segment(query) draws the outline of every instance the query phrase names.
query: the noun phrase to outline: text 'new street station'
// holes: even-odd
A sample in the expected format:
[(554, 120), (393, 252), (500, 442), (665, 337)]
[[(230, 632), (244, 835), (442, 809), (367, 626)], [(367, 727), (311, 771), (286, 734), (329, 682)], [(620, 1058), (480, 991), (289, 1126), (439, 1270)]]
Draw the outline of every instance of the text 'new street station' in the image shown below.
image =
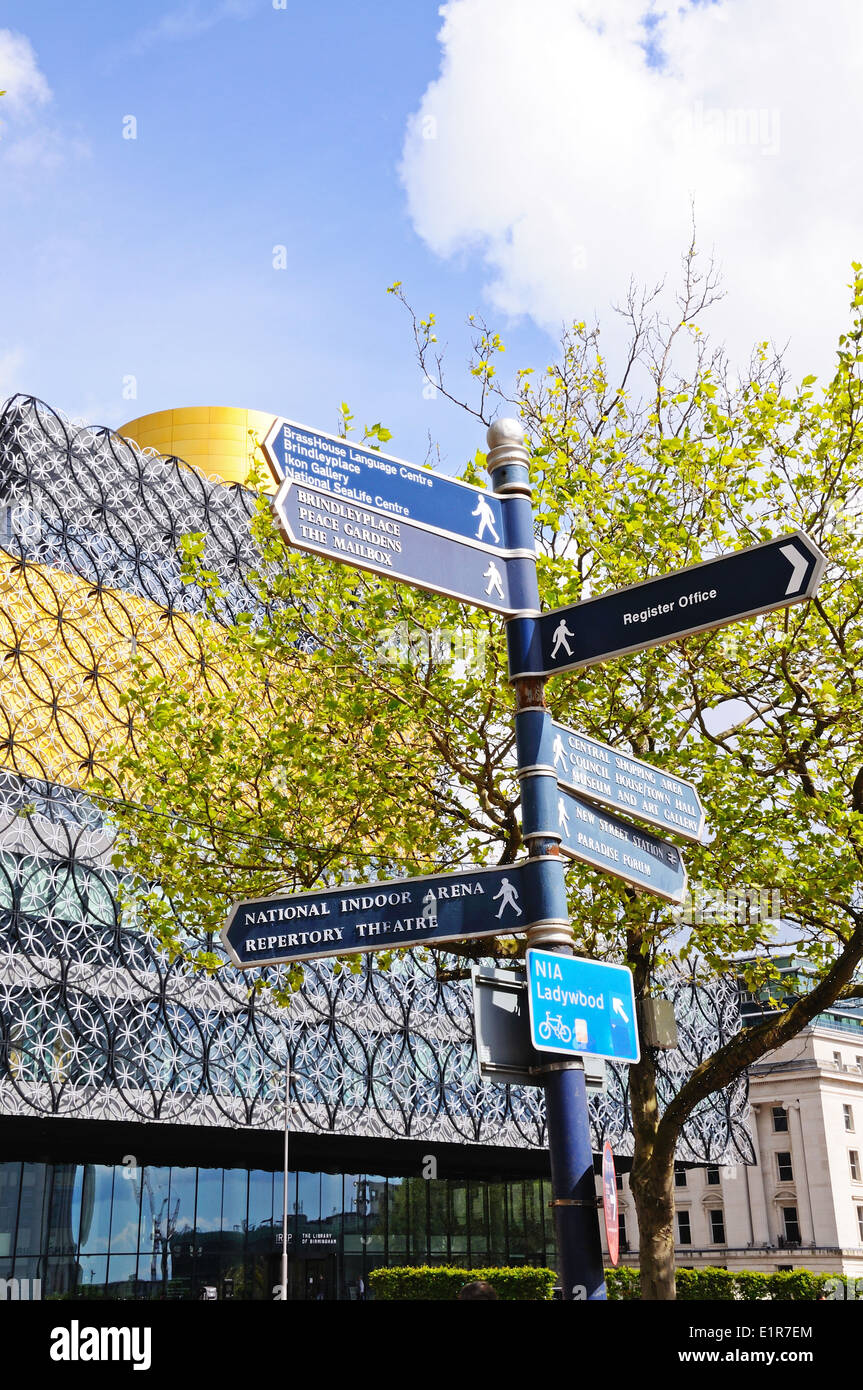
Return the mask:
[(686, 894), (687, 875), (682, 855), (678, 847), (627, 823), (558, 787), (558, 831), (561, 837), (560, 848), (562, 853), (617, 877), (632, 886), (674, 903), (683, 903)]

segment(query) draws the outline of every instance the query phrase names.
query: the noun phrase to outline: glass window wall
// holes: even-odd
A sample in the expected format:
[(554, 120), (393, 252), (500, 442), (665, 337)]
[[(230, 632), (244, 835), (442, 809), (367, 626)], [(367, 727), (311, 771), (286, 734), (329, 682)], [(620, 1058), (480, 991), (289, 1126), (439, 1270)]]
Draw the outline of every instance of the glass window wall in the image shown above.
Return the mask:
[[(270, 1299), (281, 1276), (282, 1173), (262, 1170), (79, 1164), (45, 1165), (0, 1162), (0, 1278), (41, 1278), (44, 1297), (198, 1299), (203, 1286), (214, 1287), (218, 1298)], [(494, 1182), (303, 1171), (290, 1174), (289, 1275), (292, 1298), (361, 1299), (369, 1296), (368, 1274), (379, 1265), (434, 1262), (476, 1267), (500, 1263), (555, 1264), (551, 1227), (544, 1214), (549, 1184), (538, 1179)]]

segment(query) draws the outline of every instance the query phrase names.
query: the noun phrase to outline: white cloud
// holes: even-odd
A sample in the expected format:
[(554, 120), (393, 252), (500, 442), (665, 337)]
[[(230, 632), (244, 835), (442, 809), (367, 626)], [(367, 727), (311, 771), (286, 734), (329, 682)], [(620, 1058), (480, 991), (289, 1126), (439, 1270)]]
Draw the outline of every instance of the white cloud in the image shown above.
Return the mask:
[(0, 88), (5, 94), (0, 100), (0, 110), (13, 116), (29, 115), (35, 107), (42, 106), (51, 99), (51, 91), (37, 64), (35, 54), (27, 37), (0, 28)]
[(722, 265), (727, 297), (706, 323), (743, 359), (756, 339), (790, 340), (793, 369), (827, 370), (837, 334), (845, 323), (850, 260), (863, 258), (863, 186), (856, 156), (863, 103), (863, 9), (858, 0), (837, 0), (820, 12), (799, 0), (714, 0), (713, 4), (659, 0), (531, 0), (450, 0), (442, 8), (442, 67), (408, 127), (401, 170), (411, 217), (420, 236), (441, 256), (481, 254), (488, 269), (487, 294), (494, 307), (508, 315), (527, 314), (554, 333), (564, 319), (598, 317), (607, 324), (632, 275), (644, 284), (675, 275), (689, 236), (690, 208), (694, 200), (699, 244)]
[[(32, 169), (52, 170), (65, 163), (69, 157), (79, 157), (89, 152), (86, 143), (57, 126), (44, 112), (52, 100), (51, 90), (39, 66), (31, 43), (25, 36), (0, 29), (0, 91), (5, 92), (0, 98), (0, 158), (7, 173), (28, 174)], [(28, 197), (33, 189), (26, 189)]]
[(249, 18), (258, 6), (261, 0), (220, 0), (214, 4), (204, 4), (199, 0), (187, 0), (187, 2), (172, 10), (166, 12), (155, 24), (139, 31), (130, 44), (135, 52), (142, 52), (162, 42), (184, 41), (197, 38), (225, 20)]

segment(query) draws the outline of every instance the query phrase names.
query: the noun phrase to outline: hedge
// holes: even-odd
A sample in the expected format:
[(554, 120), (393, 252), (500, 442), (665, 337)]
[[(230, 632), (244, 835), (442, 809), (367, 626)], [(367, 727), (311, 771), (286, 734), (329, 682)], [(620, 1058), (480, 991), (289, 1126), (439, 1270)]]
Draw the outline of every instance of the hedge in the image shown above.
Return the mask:
[[(369, 1273), (369, 1283), (374, 1299), (399, 1301), (414, 1300), (454, 1301), (462, 1287), (470, 1281), (484, 1280), (492, 1284), (501, 1300), (550, 1301), (557, 1276), (552, 1270), (541, 1267), (505, 1267), (470, 1269), (447, 1266), (382, 1267)], [(828, 1280), (848, 1285), (846, 1275), (816, 1274), (802, 1270), (767, 1273), (705, 1268), (701, 1269), (678, 1269), (676, 1273), (677, 1299), (681, 1301), (815, 1301)], [(639, 1270), (626, 1266), (604, 1271), (609, 1300), (640, 1300)]]
[[(677, 1269), (676, 1274), (677, 1299), (681, 1301), (815, 1301), (827, 1281), (837, 1280), (846, 1285), (846, 1275), (815, 1274), (806, 1270), (768, 1272), (732, 1271), (716, 1268), (697, 1269)], [(604, 1271), (609, 1299), (634, 1300), (640, 1299), (640, 1275), (637, 1269), (622, 1266)]]
[(500, 1267), (467, 1269), (449, 1266), (417, 1266), (413, 1267), (381, 1267), (369, 1273), (369, 1284), (375, 1300), (425, 1300), (454, 1301), (464, 1284), (480, 1280), (491, 1282), (500, 1300), (550, 1300), (557, 1277), (553, 1270), (541, 1267)]

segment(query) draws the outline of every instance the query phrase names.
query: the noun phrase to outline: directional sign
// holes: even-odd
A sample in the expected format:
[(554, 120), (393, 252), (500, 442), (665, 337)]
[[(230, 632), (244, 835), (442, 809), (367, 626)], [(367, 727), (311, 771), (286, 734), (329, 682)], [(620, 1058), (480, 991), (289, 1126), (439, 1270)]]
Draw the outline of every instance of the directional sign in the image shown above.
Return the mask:
[[(544, 1061), (531, 1046), (526, 977), (524, 972), (474, 965), (471, 969), (473, 992), (474, 1035), (478, 1068), (483, 1081), (521, 1085), (543, 1086), (546, 1072)], [(594, 1058), (585, 1063), (585, 1084), (588, 1090), (605, 1090), (607, 1086), (605, 1060)]]
[(558, 794), (558, 829), (561, 836), (560, 848), (563, 854), (589, 864), (668, 901), (679, 903), (685, 898), (687, 877), (681, 853), (677, 847), (626, 823), (560, 788)]
[(434, 592), (510, 616), (531, 606), (528, 599), (520, 594), (519, 565), (512, 563), (512, 552), (492, 554), (487, 549), (405, 520), (402, 516), (375, 511), (331, 493), (287, 478), (281, 485), (273, 504), (289, 545)]
[(557, 772), (559, 784), (586, 798), (694, 841), (700, 841), (704, 835), (705, 822), (703, 809), (694, 785), (552, 720), (553, 742), (553, 764)]
[(439, 535), (448, 535), (494, 551), (505, 551), (504, 502), (494, 493), (337, 437), (311, 430), (281, 417), (275, 421), (262, 447), (279, 483), (288, 478), (368, 510), (377, 511), (429, 529)]
[(800, 531), (673, 573), (548, 613), (511, 634), (510, 678), (534, 675), (548, 675), (587, 666), (811, 598), (820, 581), (827, 559), (812, 540)]
[(537, 867), (524, 864), (364, 885), (350, 884), (327, 890), (235, 903), (221, 936), (234, 963), (243, 969), (330, 956), (442, 943), (463, 938), (502, 935), (524, 930), (527, 925), (524, 900), (526, 870)]
[(626, 967), (530, 948), (526, 953), (531, 1041), (537, 1050), (578, 1054), (587, 1053), (627, 1063), (637, 1063), (640, 1058), (632, 974)]

